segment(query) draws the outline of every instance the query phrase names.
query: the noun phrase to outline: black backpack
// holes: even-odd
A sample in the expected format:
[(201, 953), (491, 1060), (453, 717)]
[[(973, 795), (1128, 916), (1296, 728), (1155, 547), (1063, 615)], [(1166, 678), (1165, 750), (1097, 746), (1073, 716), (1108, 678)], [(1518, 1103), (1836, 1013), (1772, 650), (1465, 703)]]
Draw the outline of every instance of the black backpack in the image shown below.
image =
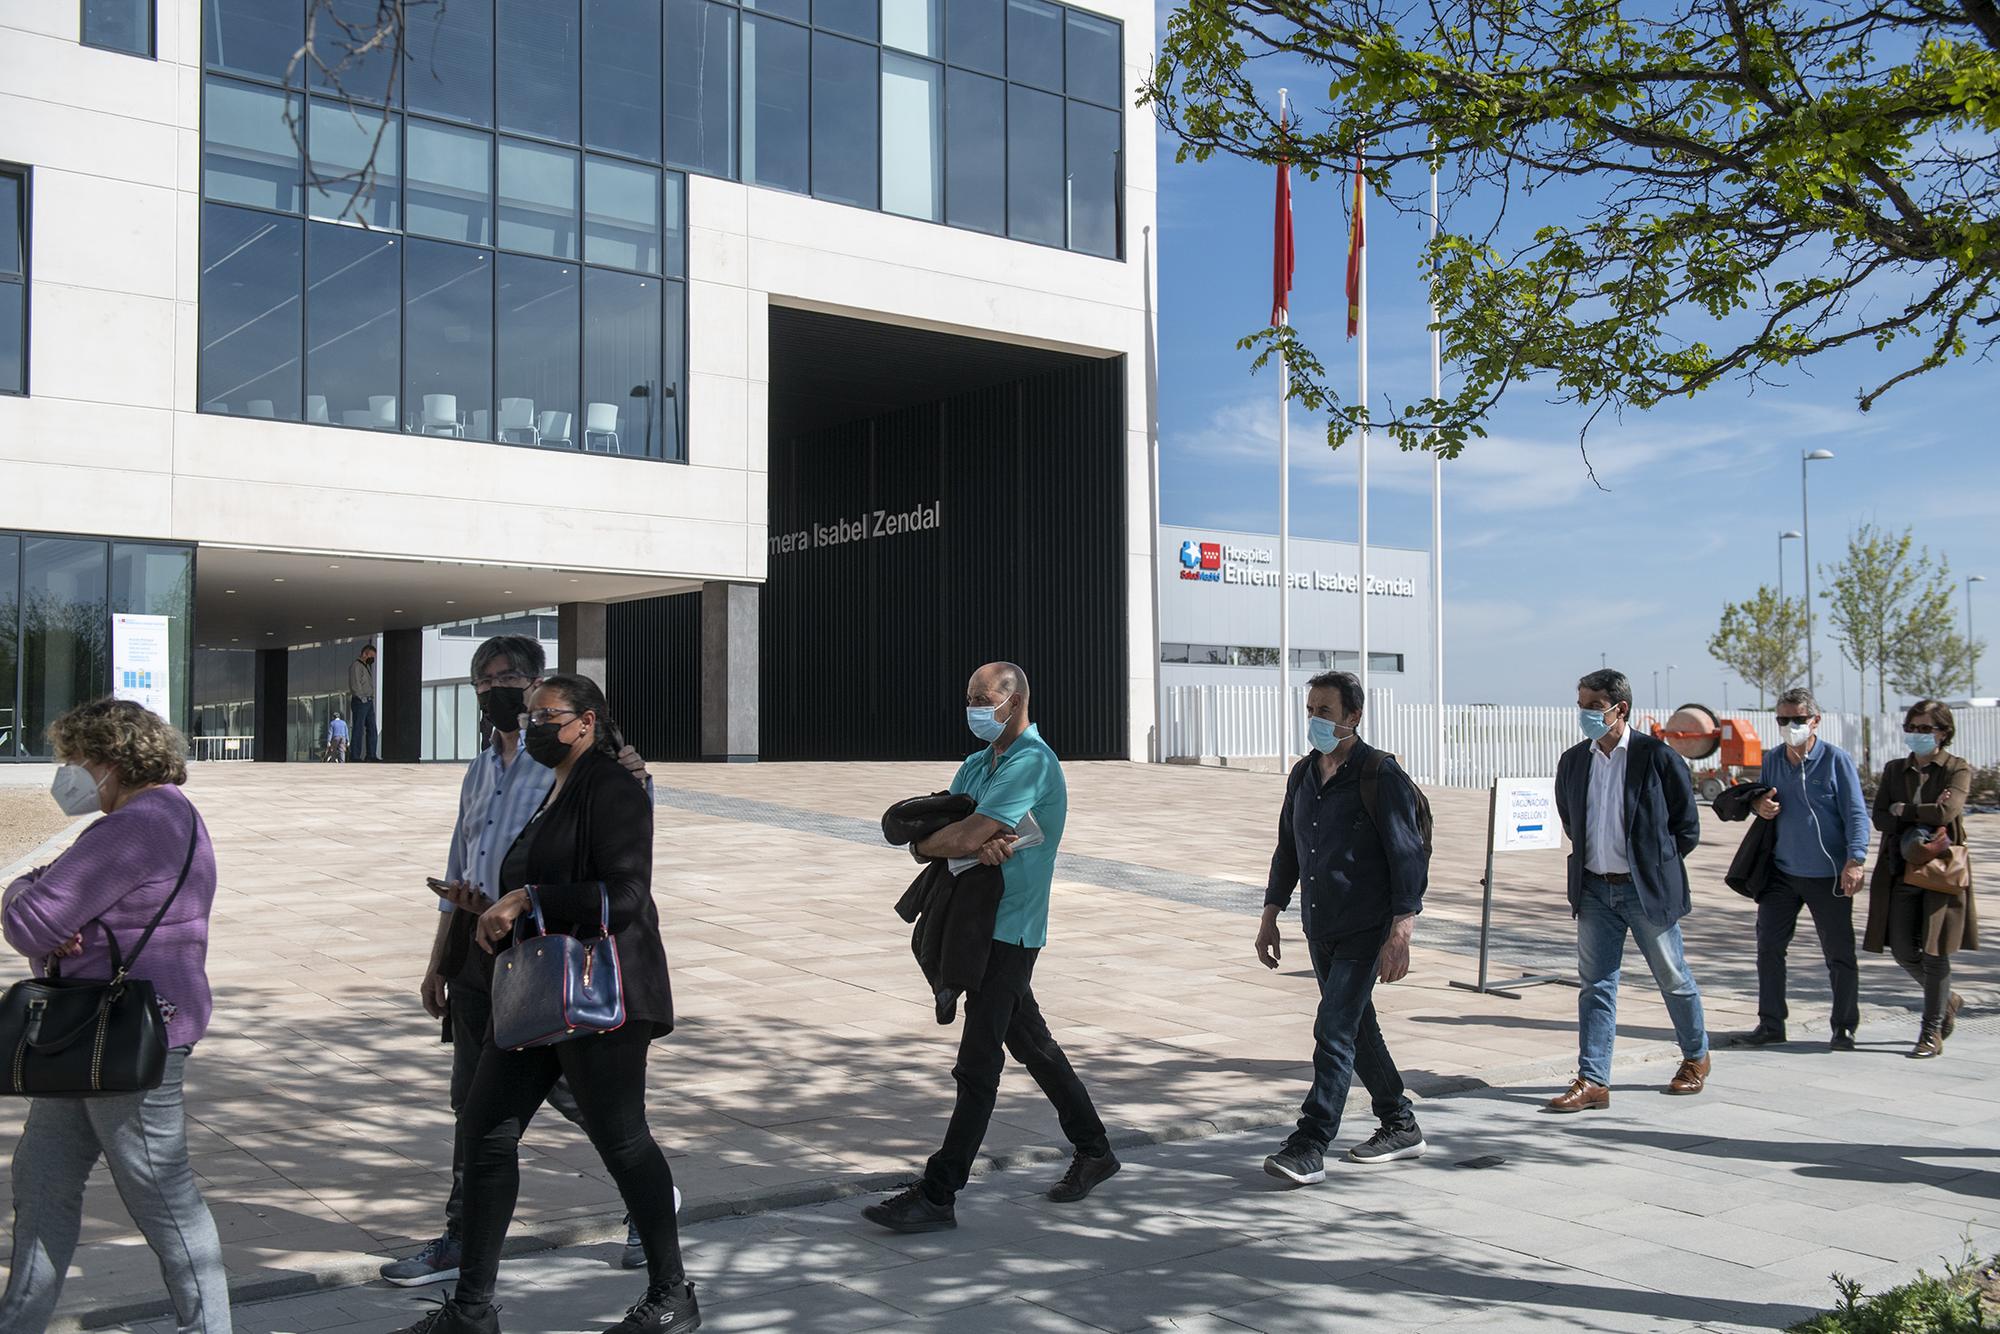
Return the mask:
[[(1394, 758), (1391, 753), (1375, 750), (1366, 759), (1360, 778), (1360, 796), (1366, 812), (1379, 831), (1379, 789), (1381, 769), (1388, 759)], [(1417, 825), (1426, 859), (1430, 857), (1433, 847), (1433, 814), (1427, 797), (1413, 781), (1411, 785), (1415, 794), (1417, 806)]]

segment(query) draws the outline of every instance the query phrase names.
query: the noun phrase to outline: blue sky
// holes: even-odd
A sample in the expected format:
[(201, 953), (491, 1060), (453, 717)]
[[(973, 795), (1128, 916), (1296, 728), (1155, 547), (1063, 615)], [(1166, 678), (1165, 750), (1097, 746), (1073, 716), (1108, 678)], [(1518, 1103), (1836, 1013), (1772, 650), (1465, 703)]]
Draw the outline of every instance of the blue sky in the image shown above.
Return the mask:
[[(1835, 560), (1856, 524), (1913, 525), (1919, 542), (1948, 555), (1959, 582), (1945, 614), (1964, 618), (1964, 574), (1984, 573), (1990, 581), (1973, 587), (1975, 633), (1990, 644), (2000, 640), (2000, 368), (1970, 359), (1907, 383), (1863, 415), (1854, 404), (1858, 385), (1881, 378), (1873, 350), (1826, 359), (1779, 388), (1725, 384), (1691, 401), (1594, 425), (1587, 446), (1603, 491), (1593, 487), (1578, 448), (1579, 412), (1549, 404), (1537, 384), (1516, 385), (1486, 424), (1490, 434), (1445, 467), (1446, 681), (1452, 702), (1572, 703), (1574, 678), (1604, 655), (1632, 677), (1640, 706), (1652, 704), (1652, 673), (1673, 663), (1672, 700), (1723, 703), (1726, 674), (1705, 650), (1723, 606), (1778, 578), (1778, 533), (1800, 527), (1800, 451), (1831, 448), (1837, 459), (1811, 465), (1814, 564)], [(1178, 164), (1160, 137), (1159, 241), (1162, 521), (1274, 533), (1277, 524), (1276, 371), (1253, 374), (1235, 339), (1263, 327), (1269, 313), (1273, 168), (1233, 160)], [(1428, 390), (1427, 304), (1418, 269), (1425, 224), (1378, 203), (1369, 209), (1371, 398), (1415, 399)], [(1291, 320), (1347, 392), (1354, 385), (1354, 346), (1345, 339), (1345, 224), (1340, 181), (1293, 179), (1297, 263)], [(1292, 418), (1292, 531), (1299, 536), (1352, 541), (1357, 527), (1353, 449), (1328, 450), (1322, 422), (1295, 407)], [(1379, 437), (1371, 453), (1371, 540), (1388, 545), (1429, 546), (1429, 456), (1400, 454)], [(1843, 668), (1819, 609), (1821, 702), (1861, 706), (1855, 672)], [(1800, 593), (1801, 543), (1786, 542), (1786, 593)], [(1980, 691), (2000, 694), (2000, 657), (1989, 656)], [(1754, 703), (1749, 688), (1728, 677), (1729, 704)]]

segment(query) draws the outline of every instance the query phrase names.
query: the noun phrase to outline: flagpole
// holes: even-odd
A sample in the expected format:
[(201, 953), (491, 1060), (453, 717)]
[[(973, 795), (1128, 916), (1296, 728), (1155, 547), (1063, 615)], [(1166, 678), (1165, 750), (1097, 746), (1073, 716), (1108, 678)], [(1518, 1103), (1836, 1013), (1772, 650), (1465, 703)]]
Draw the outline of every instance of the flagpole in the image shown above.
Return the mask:
[(1360, 157), (1357, 149), (1355, 203), (1360, 254), (1359, 261), (1357, 344), (1357, 402), (1362, 414), (1358, 462), (1358, 525), (1359, 679), (1365, 705), (1370, 688), (1368, 536), (1368, 459), (1370, 439), (1368, 369), (1368, 316), (1365, 205), (1367, 188), (1360, 176)]
[[(1444, 679), (1444, 635), (1442, 555), (1442, 460), (1437, 450), (1437, 428), (1432, 425), (1431, 580), (1433, 647), (1434, 762), (1433, 783), (1445, 784), (1446, 729)], [(1433, 287), (1430, 308), (1431, 395), (1434, 400), (1441, 399), (1441, 337)], [(1434, 161), (1430, 170), (1429, 223), (1430, 240), (1435, 245), (1439, 227), (1437, 169)], [(1437, 278), (1435, 258), (1431, 267), (1431, 279)]]
[[(1289, 697), (1290, 667), (1289, 598), (1289, 367), (1281, 343), (1279, 361), (1279, 380), (1280, 396), (1278, 432), (1279, 468), (1279, 632), (1278, 753), (1280, 766), (1288, 766), (1291, 758), (1290, 738), (1293, 721)], [(1288, 122), (1288, 89), (1280, 88), (1281, 127)], [(1281, 314), (1281, 323), (1289, 325), (1287, 308)], [(1288, 176), (1288, 159), (1280, 168)]]

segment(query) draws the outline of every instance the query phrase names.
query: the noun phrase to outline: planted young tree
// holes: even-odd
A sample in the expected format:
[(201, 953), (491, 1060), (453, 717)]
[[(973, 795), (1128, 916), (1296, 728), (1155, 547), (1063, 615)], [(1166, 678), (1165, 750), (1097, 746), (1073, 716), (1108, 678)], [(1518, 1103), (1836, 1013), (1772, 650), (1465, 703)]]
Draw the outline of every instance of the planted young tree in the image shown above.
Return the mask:
[(1707, 646), (1712, 657), (1757, 691), (1760, 711), (1767, 697), (1775, 696), (1799, 681), (1806, 673), (1804, 600), (1780, 597), (1770, 586), (1761, 586), (1755, 596), (1743, 602), (1725, 604), (1718, 628)]
[(1820, 567), (1831, 625), (1845, 657), (1861, 676), (1864, 700), (1867, 676), (1872, 667), (1876, 678), (1878, 711), (1885, 710), (1890, 657), (1916, 614), (1923, 608), (1941, 606), (1949, 594), (1949, 562), (1932, 562), (1927, 548), (1916, 548), (1910, 528), (1898, 534), (1864, 523), (1850, 538), (1846, 554), (1837, 564)]
[[(1406, 448), (1425, 444), (1435, 423), (1441, 451), (1455, 457), (1508, 386), (1536, 376), (1588, 413), (1646, 407), (1734, 380), (1756, 381), (1849, 344), (1874, 349), (1871, 380), (1856, 393), (1862, 411), (1898, 384), (2000, 342), (2000, 11), (1991, 0), (1674, 0), (1654, 6), (1563, 0), (1393, 6), (1370, 0), (1182, 0), (1144, 93), (1183, 160), (1221, 153), (1300, 166), (1310, 175), (1352, 170), (1358, 153), (1374, 190), (1401, 209), (1418, 207), (1423, 162), (1442, 166), (1445, 216), (1429, 270), (1447, 358), (1462, 378), (1446, 399), (1368, 405), (1368, 414)], [(1265, 357), (1285, 346), (1298, 398), (1330, 415), (1333, 444), (1359, 423), (1362, 405), (1342, 400), (1295, 329), (1273, 327), (1242, 340)], [(1271, 62), (1307, 70), (1291, 84), (1326, 87), (1325, 106), (1279, 125)]]
[(1913, 611), (1888, 649), (1888, 680), (1903, 694), (1917, 698), (1943, 698), (1970, 691), (1976, 676), (1976, 665), (1983, 653), (1983, 644), (1969, 640), (1959, 630), (1947, 597), (1941, 600), (1924, 599)]

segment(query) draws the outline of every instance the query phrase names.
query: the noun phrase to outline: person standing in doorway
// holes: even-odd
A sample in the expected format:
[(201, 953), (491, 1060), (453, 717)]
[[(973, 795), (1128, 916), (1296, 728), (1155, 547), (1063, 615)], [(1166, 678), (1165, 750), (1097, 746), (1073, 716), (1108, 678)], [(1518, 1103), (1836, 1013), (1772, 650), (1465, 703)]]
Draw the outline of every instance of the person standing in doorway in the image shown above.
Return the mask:
[(1800, 686), (1781, 693), (1774, 711), (1783, 746), (1765, 755), (1760, 780), (1773, 790), (1752, 803), (1758, 817), (1776, 822), (1770, 890), (1758, 902), (1756, 932), (1760, 1019), (1754, 1030), (1735, 1039), (1739, 1045), (1762, 1046), (1786, 1042), (1786, 956), (1802, 908), (1810, 911), (1827, 969), (1832, 993), (1831, 1048), (1851, 1052), (1859, 1019), (1858, 972), (1852, 898), (1861, 888), (1871, 829), (1870, 815), (1854, 761), (1846, 752), (1816, 736), (1821, 714), (1812, 692)]
[(1408, 974), (1411, 936), (1427, 885), (1429, 853), (1423, 830), (1421, 794), (1391, 756), (1358, 738), (1365, 696), (1357, 676), (1336, 670), (1312, 677), (1307, 695), (1308, 737), (1313, 750), (1293, 767), (1288, 781), (1256, 944), (1259, 960), (1270, 970), (1281, 966), (1278, 918), (1302, 883), (1302, 928), (1321, 999), (1314, 1027), (1314, 1078), (1292, 1136), (1264, 1164), (1268, 1174), (1303, 1186), (1325, 1180), (1324, 1153), (1335, 1137), (1353, 1079), (1359, 1075), (1370, 1096), (1379, 1127), (1367, 1141), (1347, 1151), (1350, 1162), (1377, 1166), (1420, 1156), (1426, 1147), (1402, 1079), (1384, 1040), (1371, 995), (1376, 982), (1394, 983)]
[(1692, 908), (1684, 860), (1700, 843), (1700, 821), (1687, 763), (1664, 742), (1633, 730), (1631, 686), (1625, 674), (1605, 668), (1578, 681), (1579, 724), (1585, 739), (1562, 754), (1557, 767), (1555, 803), (1571, 848), (1568, 860), (1568, 900), (1578, 924), (1579, 998), (1579, 1064), (1571, 1087), (1547, 1104), (1548, 1112), (1573, 1113), (1608, 1107), (1620, 977), (1627, 935), (1638, 943), (1667, 1007), (1683, 1057), (1666, 1091), (1683, 1096), (1702, 1093), (1711, 1068), (1710, 1045), (1699, 990), (1686, 964), (1680, 921)]
[(376, 761), (380, 759), (378, 730), (375, 706), (376, 688), (374, 669), (377, 654), (374, 644), (364, 643), (357, 658), (349, 667), (349, 689), (355, 759), (363, 761)]
[[(1052, 1103), (1075, 1153), (1068, 1171), (1047, 1195), (1059, 1204), (1079, 1201), (1120, 1168), (1091, 1097), (1049, 1029), (1031, 989), (1032, 973), (1046, 939), (1055, 860), (1066, 822), (1068, 794), (1058, 758), (1029, 719), (1030, 689), (1024, 669), (1006, 661), (980, 667), (966, 687), (966, 719), (971, 732), (988, 745), (961, 764), (949, 790), (975, 798), (975, 812), (917, 844), (917, 854), (927, 858), (973, 858), (1002, 868), (1003, 886), (982, 986), (967, 994), (961, 1043), (953, 1075), (959, 1092), (942, 1146), (927, 1162), (923, 1178), (898, 1196), (866, 1206), (863, 1216), (892, 1232), (917, 1233), (956, 1228), (954, 1197), (965, 1186), (995, 1106), (999, 1080), (1008, 1052), (1026, 1068)], [(1015, 846), (1034, 830), (1041, 838), (1030, 846)]]

